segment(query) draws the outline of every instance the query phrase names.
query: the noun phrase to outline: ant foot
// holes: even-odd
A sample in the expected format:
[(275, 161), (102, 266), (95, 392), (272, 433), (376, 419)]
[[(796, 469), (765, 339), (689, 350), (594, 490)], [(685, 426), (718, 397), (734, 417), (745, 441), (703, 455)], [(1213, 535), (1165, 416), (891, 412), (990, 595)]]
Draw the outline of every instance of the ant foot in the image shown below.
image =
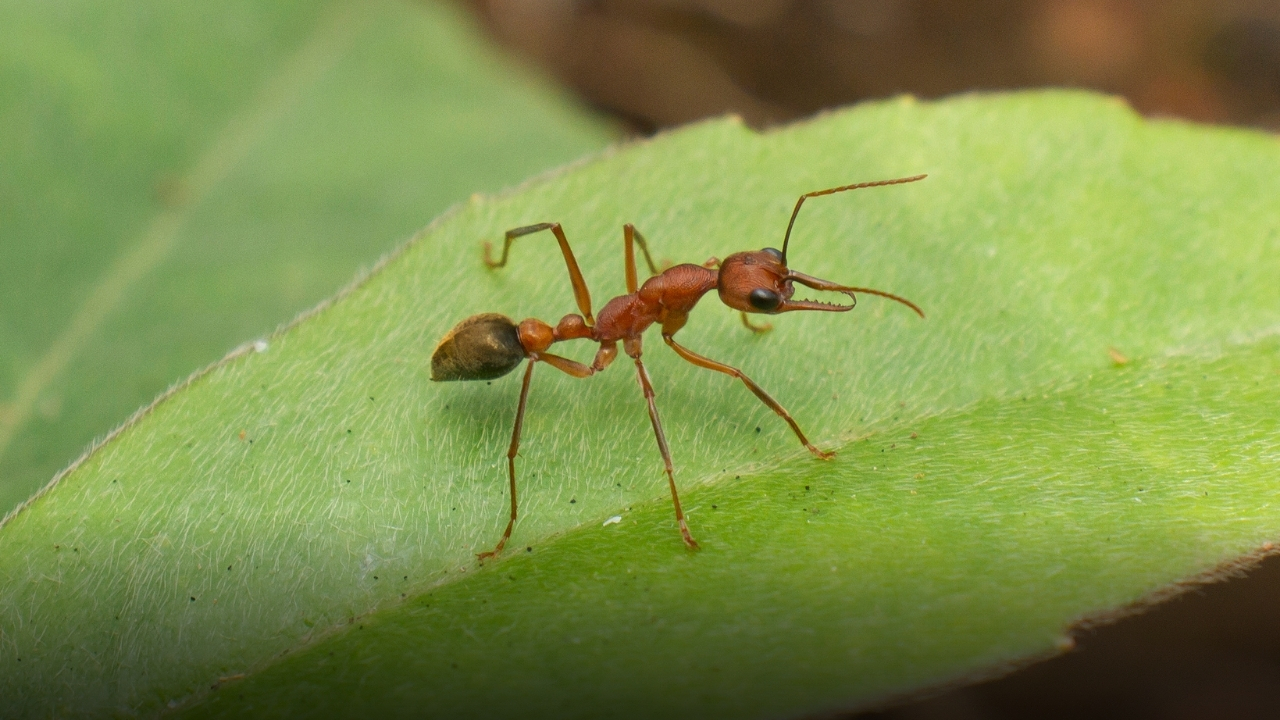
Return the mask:
[(481, 562), (488, 559), (497, 557), (501, 552), (505, 544), (506, 538), (505, 538), (491, 551), (480, 553), (476, 555), (478, 561)]
[(491, 257), (492, 249), (492, 243), (485, 241), (482, 243), (483, 251), (483, 261), (487, 267), (492, 268), (501, 267), (502, 263), (494, 261)]
[(683, 540), (689, 550), (696, 551), (700, 549), (700, 546), (690, 533), (685, 523), (681, 520), (680, 524), (680, 528)]
[(824, 460), (829, 460), (835, 457), (836, 453), (833, 451), (823, 451), (811, 445), (807, 445), (807, 447), (817, 458)]

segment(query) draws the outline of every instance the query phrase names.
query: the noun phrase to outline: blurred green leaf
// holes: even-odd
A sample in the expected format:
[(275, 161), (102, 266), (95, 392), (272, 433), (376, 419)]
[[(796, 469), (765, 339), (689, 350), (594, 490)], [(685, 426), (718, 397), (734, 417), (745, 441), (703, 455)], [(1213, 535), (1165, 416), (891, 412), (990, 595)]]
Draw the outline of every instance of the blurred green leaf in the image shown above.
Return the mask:
[[(620, 150), (499, 199), (477, 199), (434, 225), (373, 277), (325, 310), (271, 339), (269, 350), (232, 358), (165, 400), (0, 529), (0, 593), (6, 658), (0, 696), (17, 699), (15, 714), (152, 712), (173, 704), (196, 716), (646, 716), (747, 717), (797, 715), (858, 705), (1056, 650), (1076, 619), (1118, 609), (1280, 536), (1279, 355), (1280, 148), (1271, 136), (1140, 119), (1118, 102), (1070, 92), (874, 104), (759, 136), (728, 120), (700, 125)], [(642, 399), (628, 362), (583, 382), (542, 368), (535, 375), (520, 461), (522, 516), (507, 557), (477, 568), (473, 553), (492, 547), (505, 523), (505, 456), (519, 379), (435, 385), (426, 378), (432, 345), (459, 319), (482, 310), (555, 319), (573, 307), (562, 263), (548, 237), (522, 239), (508, 268), (490, 273), (479, 262), (478, 241), (527, 222), (562, 220), (600, 306), (623, 287), (620, 225), (635, 221), (659, 255), (688, 261), (776, 243), (800, 191), (928, 171), (926, 182), (822, 198), (805, 207), (790, 250), (794, 269), (905, 294), (930, 313), (923, 323), (899, 306), (865, 295), (855, 313), (780, 315), (771, 333), (755, 337), (710, 296), (680, 336), (691, 348), (741, 367), (784, 403), (819, 445), (841, 450), (831, 463), (807, 455), (782, 422), (735, 381), (685, 364), (652, 339), (646, 354), (700, 553), (680, 544)]]
[(495, 190), (605, 145), (609, 129), (488, 50), (456, 9), (432, 2), (235, 2), (224, 3), (8, 3), (0, 8), (0, 420), (0, 516), (51, 479), (89, 443), (173, 382), (324, 298), (443, 209), (477, 190)]

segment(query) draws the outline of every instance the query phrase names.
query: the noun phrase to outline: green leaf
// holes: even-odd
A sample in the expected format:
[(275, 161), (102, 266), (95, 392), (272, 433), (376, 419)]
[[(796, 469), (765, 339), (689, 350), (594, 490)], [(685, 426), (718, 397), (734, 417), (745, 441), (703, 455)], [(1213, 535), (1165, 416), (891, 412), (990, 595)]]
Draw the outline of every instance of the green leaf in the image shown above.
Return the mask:
[[(626, 148), (500, 199), (477, 199), (432, 226), (393, 261), (331, 306), (271, 339), (268, 352), (236, 355), (160, 403), (0, 530), (1, 696), (20, 699), (17, 714), (148, 712), (176, 704), (195, 716), (260, 714), (653, 716), (674, 711), (709, 717), (797, 715), (855, 705), (1055, 651), (1074, 620), (1116, 610), (1280, 536), (1280, 418), (1277, 257), (1280, 246), (1280, 148), (1269, 135), (1142, 120), (1118, 102), (1077, 93), (1038, 93), (868, 105), (760, 136), (731, 121), (707, 123)], [(704, 550), (687, 552), (678, 536), (643, 401), (627, 361), (583, 382), (542, 367), (535, 373), (520, 458), (522, 516), (507, 556), (478, 568), (473, 553), (493, 546), (505, 524), (505, 456), (520, 378), (440, 385), (427, 380), (433, 344), (461, 318), (483, 311), (555, 319), (574, 307), (562, 262), (549, 235), (521, 239), (509, 267), (493, 273), (480, 264), (478, 242), (532, 221), (563, 221), (599, 306), (623, 287), (620, 224), (636, 222), (658, 254), (681, 262), (776, 244), (799, 192), (928, 171), (926, 182), (819, 198), (804, 206), (789, 253), (795, 270), (902, 294), (923, 305), (929, 320), (870, 295), (851, 314), (797, 313), (776, 317), (774, 331), (755, 337), (709, 295), (680, 337), (690, 348), (743, 368), (786, 406), (819, 446), (840, 450), (830, 463), (803, 452), (783, 422), (732, 379), (690, 366), (653, 341), (646, 356), (691, 525)], [(563, 351), (586, 360), (590, 345)]]
[(495, 190), (605, 145), (609, 130), (489, 52), (455, 9), (436, 3), (264, 2), (237, 0), (225, 3), (7, 3), (0, 11), (0, 273), (0, 516), (41, 487), (89, 443), (173, 382), (335, 292), (359, 267), (401, 243), (428, 218), (477, 190)]

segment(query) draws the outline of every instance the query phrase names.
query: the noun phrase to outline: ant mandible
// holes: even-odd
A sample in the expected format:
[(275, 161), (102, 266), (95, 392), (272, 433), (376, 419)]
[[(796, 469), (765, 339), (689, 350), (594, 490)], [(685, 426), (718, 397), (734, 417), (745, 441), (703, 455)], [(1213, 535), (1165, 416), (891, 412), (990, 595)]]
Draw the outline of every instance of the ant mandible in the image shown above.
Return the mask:
[[(846, 312), (856, 307), (856, 291), (879, 296), (905, 304), (923, 318), (923, 310), (905, 298), (875, 289), (846, 286), (793, 271), (786, 266), (790, 233), (805, 199), (856, 189), (915, 182), (926, 175), (841, 186), (800, 195), (791, 216), (781, 251), (773, 248), (735, 253), (721, 261), (713, 257), (701, 265), (680, 264), (659, 272), (653, 262), (643, 235), (631, 224), (624, 225), (626, 295), (611, 299), (594, 318), (589, 291), (560, 223), (541, 223), (508, 230), (500, 260), (492, 260), (490, 243), (484, 243), (484, 262), (490, 269), (505, 266), (513, 240), (548, 229), (557, 240), (566, 263), (577, 305), (582, 313), (565, 315), (555, 327), (533, 317), (518, 323), (498, 313), (477, 314), (462, 321), (441, 340), (432, 355), (432, 381), (489, 380), (506, 375), (527, 359), (511, 440), (507, 454), (510, 488), (510, 518), (502, 537), (493, 550), (477, 555), (482, 560), (498, 555), (510, 537), (518, 514), (515, 465), (532, 373), (536, 363), (543, 362), (575, 378), (585, 378), (607, 368), (617, 356), (619, 340), (625, 353), (633, 359), (663, 461), (683, 542), (691, 549), (698, 548), (684, 517), (675, 484), (671, 456), (657, 410), (652, 382), (641, 360), (643, 332), (659, 322), (664, 342), (689, 363), (738, 378), (765, 404), (788, 423), (802, 444), (819, 459), (835, 456), (812, 445), (790, 414), (755, 382), (738, 369), (697, 354), (676, 342), (673, 336), (687, 323), (688, 315), (703, 296), (714, 288), (723, 304), (740, 311), (743, 323), (754, 332), (767, 331), (771, 325), (753, 326), (746, 313), (775, 314), (799, 310)], [(600, 344), (591, 366), (547, 352), (552, 343), (583, 338)], [(853, 302), (847, 305), (792, 299), (795, 282), (817, 290), (845, 293)], [(634, 247), (638, 243), (653, 276), (638, 285)]]

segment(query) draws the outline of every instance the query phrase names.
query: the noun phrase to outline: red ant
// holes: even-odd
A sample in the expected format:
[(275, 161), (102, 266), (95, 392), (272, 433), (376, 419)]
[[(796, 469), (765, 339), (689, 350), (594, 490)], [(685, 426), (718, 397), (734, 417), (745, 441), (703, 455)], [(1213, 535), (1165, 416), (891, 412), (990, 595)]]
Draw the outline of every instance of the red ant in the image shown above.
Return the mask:
[[(510, 485), (510, 521), (494, 550), (477, 555), (481, 560), (498, 555), (511, 535), (517, 516), (515, 463), (533, 368), (540, 361), (577, 378), (586, 378), (608, 367), (616, 357), (618, 341), (635, 364), (671, 491), (677, 521), (685, 544), (691, 549), (699, 548), (688, 528), (677, 493), (671, 457), (654, 399), (655, 393), (641, 359), (643, 331), (660, 322), (663, 340), (682, 358), (698, 366), (735, 377), (788, 424), (805, 447), (818, 458), (829, 459), (835, 454), (813, 446), (787, 411), (741, 370), (697, 354), (676, 342), (673, 337), (686, 323), (690, 312), (705, 294), (716, 289), (723, 304), (740, 311), (743, 323), (755, 333), (771, 329), (771, 325), (753, 326), (746, 313), (775, 314), (798, 310), (845, 312), (856, 307), (855, 291), (875, 295), (903, 303), (923, 318), (923, 311), (908, 299), (879, 290), (841, 285), (789, 270), (787, 263), (789, 236), (805, 199), (856, 189), (915, 182), (926, 175), (848, 185), (804, 194), (798, 199), (787, 227), (782, 250), (772, 248), (735, 253), (721, 261), (713, 257), (701, 265), (683, 264), (658, 272), (642, 235), (631, 223), (624, 226), (626, 294), (612, 299), (593, 317), (589, 292), (560, 223), (541, 223), (508, 230), (500, 260), (492, 260), (490, 243), (484, 243), (484, 262), (490, 269), (505, 266), (514, 239), (549, 229), (559, 243), (581, 314), (566, 314), (555, 327), (533, 317), (518, 324), (498, 313), (477, 314), (462, 321), (443, 338), (432, 355), (432, 381), (489, 380), (506, 375), (527, 359), (510, 445), (507, 454)], [(587, 338), (600, 346), (590, 366), (547, 352), (552, 343)], [(847, 305), (792, 299), (795, 281), (812, 289), (845, 293), (853, 302)], [(638, 285), (634, 247), (638, 243), (653, 276)]]

